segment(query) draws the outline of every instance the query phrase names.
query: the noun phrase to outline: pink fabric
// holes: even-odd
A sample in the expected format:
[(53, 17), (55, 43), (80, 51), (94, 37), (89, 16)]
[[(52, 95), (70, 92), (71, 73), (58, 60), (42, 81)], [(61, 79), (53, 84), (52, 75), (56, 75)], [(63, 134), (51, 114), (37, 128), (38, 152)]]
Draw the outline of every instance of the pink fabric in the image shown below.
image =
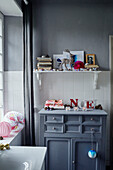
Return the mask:
[(9, 123), (4, 121), (5, 122), (1, 122), (0, 125), (0, 136), (5, 137), (10, 135), (11, 129), (12, 129), (10, 124)]

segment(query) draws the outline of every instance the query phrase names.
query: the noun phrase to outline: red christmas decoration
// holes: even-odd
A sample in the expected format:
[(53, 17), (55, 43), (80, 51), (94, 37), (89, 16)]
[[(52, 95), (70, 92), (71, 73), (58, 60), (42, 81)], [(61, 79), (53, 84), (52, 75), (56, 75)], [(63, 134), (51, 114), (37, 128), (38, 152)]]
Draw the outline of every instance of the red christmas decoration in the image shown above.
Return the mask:
[(71, 103), (71, 104), (70, 104), (72, 108), (72, 103), (73, 103), (76, 108), (78, 105), (78, 99), (75, 99), (75, 101), (72, 99), (70, 99)]
[(85, 102), (85, 106), (88, 110), (90, 108), (94, 109), (94, 101), (87, 101)]
[(77, 69), (84, 68), (84, 63), (81, 61), (76, 61), (74, 65), (74, 69)]

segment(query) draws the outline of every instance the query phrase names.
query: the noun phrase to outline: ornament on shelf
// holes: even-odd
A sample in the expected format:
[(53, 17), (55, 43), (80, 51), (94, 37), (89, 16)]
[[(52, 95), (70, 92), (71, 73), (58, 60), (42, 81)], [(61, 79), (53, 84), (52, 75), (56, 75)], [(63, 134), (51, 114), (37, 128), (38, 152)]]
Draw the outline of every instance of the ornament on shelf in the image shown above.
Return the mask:
[(78, 111), (78, 107), (74, 107), (74, 111)]
[(92, 111), (95, 107), (95, 101), (91, 100), (88, 101), (87, 99), (84, 103), (84, 107), (87, 109), (92, 109)]
[(70, 111), (71, 109), (68, 105), (66, 108), (66, 111)]
[(83, 112), (84, 111), (87, 111), (86, 107), (82, 107)]
[(76, 61), (74, 65), (74, 69), (76, 70), (80, 69), (79, 70), (84, 68), (84, 63), (81, 61)]
[(76, 108), (78, 105), (78, 99), (75, 99), (75, 102), (74, 99), (70, 99), (71, 103), (70, 105), (72, 108), (72, 103)]
[(99, 105), (95, 106), (95, 109), (99, 109), (102, 110), (103, 109), (100, 103)]

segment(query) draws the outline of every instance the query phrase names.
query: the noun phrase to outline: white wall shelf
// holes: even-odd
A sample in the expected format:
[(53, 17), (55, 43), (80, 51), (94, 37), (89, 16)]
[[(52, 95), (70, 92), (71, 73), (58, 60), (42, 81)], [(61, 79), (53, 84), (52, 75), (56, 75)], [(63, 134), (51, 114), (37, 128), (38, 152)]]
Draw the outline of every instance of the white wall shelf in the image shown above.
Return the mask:
[(99, 73), (103, 71), (101, 71), (32, 71), (35, 73)]
[(36, 73), (37, 75), (37, 79), (39, 83), (40, 88), (42, 84), (41, 74), (43, 74), (44, 72), (44, 74), (48, 73), (52, 74), (57, 73), (76, 73), (74, 74), (78, 73), (82, 73), (86, 74), (89, 73), (93, 74), (94, 78), (93, 81), (94, 79), (93, 84), (93, 88), (96, 89), (97, 87), (97, 85), (99, 73), (103, 72), (101, 71), (33, 71), (35, 75)]

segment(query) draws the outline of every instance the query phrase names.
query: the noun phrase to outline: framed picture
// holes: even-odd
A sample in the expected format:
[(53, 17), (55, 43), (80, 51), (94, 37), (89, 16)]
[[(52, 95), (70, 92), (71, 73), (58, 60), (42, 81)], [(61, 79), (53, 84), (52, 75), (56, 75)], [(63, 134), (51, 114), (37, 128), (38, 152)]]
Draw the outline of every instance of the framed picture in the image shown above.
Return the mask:
[(58, 69), (60, 64), (61, 64), (61, 60), (63, 59), (63, 54), (53, 54), (53, 67), (54, 69)]
[[(53, 68), (59, 68), (60, 63), (61, 65), (62, 59), (67, 58), (65, 59), (70, 59), (70, 54), (67, 52), (63, 51), (63, 54), (53, 54)], [(79, 61), (85, 62), (84, 61), (84, 51), (70, 51), (71, 55), (72, 53), (73, 55), (74, 62)], [(71, 65), (67, 64), (67, 68), (70, 68), (70, 66)], [(63, 64), (63, 68), (65, 71), (65, 67)]]
[(84, 64), (84, 51), (70, 51), (70, 53), (74, 55), (74, 62), (78, 61), (82, 61)]
[[(65, 51), (65, 55), (64, 53), (62, 54), (54, 54), (53, 57), (53, 68), (55, 69), (59, 69), (61, 65), (63, 59), (68, 59), (69, 61), (70, 57), (70, 54), (66, 52)], [(68, 62), (66, 65), (69, 70), (70, 66)], [(64, 70), (66, 70), (65, 66), (63, 63), (62, 68)]]
[(86, 63), (93, 65), (95, 65), (95, 54), (86, 54)]

